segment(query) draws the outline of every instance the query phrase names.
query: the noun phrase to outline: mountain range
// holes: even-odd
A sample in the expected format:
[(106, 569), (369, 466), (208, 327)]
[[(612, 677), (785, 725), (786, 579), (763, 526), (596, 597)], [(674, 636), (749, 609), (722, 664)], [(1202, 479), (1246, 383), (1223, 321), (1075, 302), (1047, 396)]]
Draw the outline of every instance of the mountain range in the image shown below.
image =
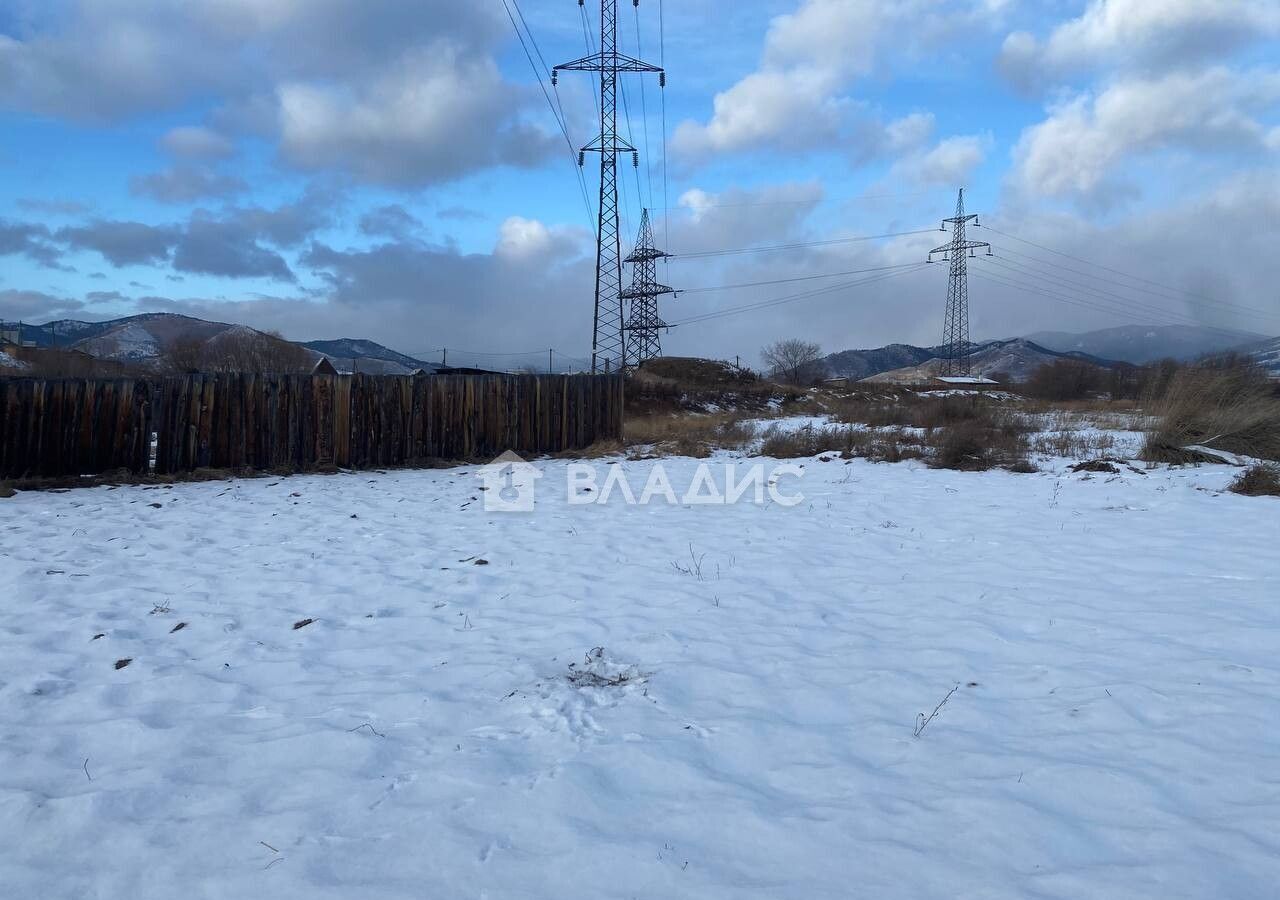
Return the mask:
[[(20, 340), (38, 347), (78, 351), (97, 358), (146, 367), (156, 366), (179, 341), (215, 342), (240, 334), (258, 335), (263, 334), (246, 326), (215, 322), (170, 313), (150, 313), (101, 322), (58, 320), (40, 325), (21, 324)], [(340, 373), (357, 371), (368, 374), (408, 374), (419, 369), (430, 372), (440, 370), (440, 365), (412, 358), (370, 340), (346, 338), (326, 341), (294, 342), (309, 352), (317, 362), (326, 357)]]
[[(1188, 360), (1231, 352), (1249, 357), (1280, 379), (1280, 339), (1254, 334), (1188, 326), (1124, 326), (1082, 333), (1042, 332), (1025, 337), (974, 344), (971, 360), (975, 373), (988, 374), (1004, 373), (1014, 380), (1024, 380), (1040, 365), (1060, 359), (1075, 359), (1101, 366), (1142, 364), (1165, 358)], [(251, 328), (167, 313), (153, 313), (100, 322), (58, 320), (39, 325), (21, 324), (20, 339), (37, 347), (79, 351), (95, 358), (147, 368), (156, 367), (178, 342), (216, 343), (239, 334), (262, 335)], [(828, 355), (821, 362), (828, 376), (854, 379), (915, 380), (936, 374), (944, 348), (893, 344), (880, 348), (842, 351)], [(374, 374), (407, 374), (417, 370), (440, 371), (442, 366), (398, 352), (372, 341), (354, 337), (297, 343), (317, 361), (327, 357), (338, 371)]]
[[(1025, 379), (1039, 366), (1058, 359), (1074, 359), (1105, 367), (1123, 364), (1141, 365), (1164, 359), (1190, 361), (1231, 352), (1248, 357), (1276, 378), (1280, 378), (1280, 338), (1266, 338), (1257, 334), (1191, 326), (1126, 326), (1083, 333), (1041, 332), (1021, 338), (974, 343), (970, 361), (976, 375), (1006, 374), (1016, 381)], [(836, 352), (825, 357), (821, 363), (831, 377), (910, 382), (926, 379), (939, 373), (945, 348), (894, 344), (882, 348)]]
[(1185, 325), (1153, 326), (1129, 325), (1081, 333), (1047, 331), (1026, 335), (1026, 339), (1047, 349), (1059, 352), (1080, 352), (1096, 357), (1141, 365), (1165, 359), (1188, 361), (1268, 340), (1264, 334)]

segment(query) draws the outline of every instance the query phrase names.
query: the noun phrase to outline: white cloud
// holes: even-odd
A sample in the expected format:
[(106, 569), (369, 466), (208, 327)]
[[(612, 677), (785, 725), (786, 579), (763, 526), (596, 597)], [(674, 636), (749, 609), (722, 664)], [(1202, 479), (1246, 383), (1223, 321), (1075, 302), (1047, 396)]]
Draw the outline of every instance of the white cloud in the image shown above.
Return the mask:
[(1105, 186), (1118, 167), (1132, 156), (1177, 146), (1207, 152), (1255, 153), (1266, 150), (1268, 130), (1257, 116), (1280, 101), (1280, 71), (1236, 73), (1222, 67), (1194, 73), (1178, 72), (1155, 78), (1118, 81), (1095, 95), (1081, 95), (1052, 107), (1048, 119), (1024, 131), (1014, 150), (1015, 168), (1012, 176), (1015, 186), (1030, 196), (1089, 197)]
[(760, 67), (714, 97), (712, 115), (707, 122), (681, 121), (674, 134), (674, 152), (692, 161), (714, 154), (763, 149), (797, 149), (819, 145), (827, 146), (852, 136), (865, 146), (853, 147), (852, 156), (860, 160), (900, 146), (910, 127), (916, 127), (915, 143), (926, 139), (918, 134), (922, 116), (907, 117), (896, 132), (887, 126), (867, 127), (867, 106), (844, 94), (851, 81), (879, 68), (888, 54), (911, 56), (957, 27), (987, 20), (983, 17), (1006, 6), (1004, 0), (965, 0), (958, 4), (932, 0), (903, 0), (889, 5), (875, 0), (803, 0), (795, 13), (774, 17), (768, 29)]
[(499, 163), (523, 163), (542, 159), (549, 143), (547, 133), (524, 124), (524, 111), (539, 101), (535, 92), (502, 79), (495, 56), (509, 34), (500, 9), (488, 3), (406, 3), (401, 0), (74, 0), (51, 4), (29, 0), (11, 0), (22, 28), (0, 38), (0, 107), (91, 123), (118, 122), (219, 98), (208, 120), (221, 126), (218, 132), (199, 127), (176, 128), (164, 138), (164, 147), (179, 157), (209, 159), (230, 155), (229, 139), (248, 132), (279, 141), (283, 158), (304, 168), (334, 168), (379, 183), (426, 184), (448, 180)]
[(1280, 4), (1250, 0), (1093, 0), (1080, 16), (1058, 25), (1043, 44), (1027, 32), (1015, 32), (1006, 38), (999, 62), (1008, 77), (1023, 85), (1032, 85), (1051, 75), (1091, 67), (1151, 69), (1218, 57), (1240, 44), (1280, 34)]
[(962, 186), (967, 183), (973, 173), (985, 160), (988, 152), (994, 142), (990, 135), (951, 136), (930, 149), (907, 157), (894, 165), (894, 174), (921, 185), (935, 185)]

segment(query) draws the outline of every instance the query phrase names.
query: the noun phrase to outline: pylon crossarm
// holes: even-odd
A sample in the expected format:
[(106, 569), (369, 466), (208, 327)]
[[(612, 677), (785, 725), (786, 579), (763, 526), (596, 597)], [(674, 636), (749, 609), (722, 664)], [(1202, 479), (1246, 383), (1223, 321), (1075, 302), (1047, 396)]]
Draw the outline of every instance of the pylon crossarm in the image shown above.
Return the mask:
[(943, 225), (952, 224), (952, 225), (965, 223), (978, 219), (978, 214), (970, 214), (962, 217), (956, 217), (945, 219), (943, 221)]
[(966, 240), (959, 243), (949, 243), (930, 251), (930, 255), (949, 252), (956, 249), (962, 250), (988, 248), (991, 244), (984, 242), (970, 241)]
[(672, 255), (653, 248), (637, 248), (623, 261), (627, 263), (654, 261), (659, 259), (670, 258)]
[(601, 145), (605, 143), (598, 137), (589, 144), (580, 148), (582, 152), (623, 154), (636, 152), (637, 148), (634, 147), (628, 142), (619, 136), (614, 135), (611, 141), (612, 146), (607, 148)]
[(598, 53), (554, 67), (556, 71), (612, 71), (632, 73), (662, 73), (664, 68), (618, 53), (611, 54)]

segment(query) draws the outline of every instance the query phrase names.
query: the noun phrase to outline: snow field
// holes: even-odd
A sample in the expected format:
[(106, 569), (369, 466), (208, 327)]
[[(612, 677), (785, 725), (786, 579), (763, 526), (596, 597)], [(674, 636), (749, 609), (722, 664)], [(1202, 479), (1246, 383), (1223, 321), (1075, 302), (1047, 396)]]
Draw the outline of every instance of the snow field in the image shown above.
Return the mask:
[[(800, 897), (1272, 897), (1280, 877), (1280, 605), (1280, 503), (1222, 493), (1236, 471), (1226, 466), (1102, 475), (935, 472), (919, 465), (807, 460), (800, 506), (571, 506), (564, 495), (566, 461), (545, 461), (534, 514), (485, 513), (473, 468), (24, 494), (0, 503), (0, 894), (17, 898)], [(698, 461), (661, 460), (681, 494)], [(622, 462), (637, 495), (655, 461)], [(918, 739), (912, 728), (959, 684)], [(755, 462), (718, 456), (713, 467)]]

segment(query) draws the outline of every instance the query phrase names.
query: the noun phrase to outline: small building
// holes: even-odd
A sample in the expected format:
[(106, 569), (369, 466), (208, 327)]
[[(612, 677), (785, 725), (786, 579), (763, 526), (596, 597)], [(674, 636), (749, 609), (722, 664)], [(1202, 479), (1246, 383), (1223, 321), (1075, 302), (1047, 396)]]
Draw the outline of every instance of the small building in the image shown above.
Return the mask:
[(327, 357), (322, 357), (316, 364), (312, 371), (312, 375), (337, 375), (338, 371), (336, 369)]
[(840, 389), (849, 388), (852, 384), (852, 379), (843, 376), (825, 379), (822, 383), (823, 387), (835, 389)]
[(0, 321), (0, 345), (9, 344), (21, 346), (21, 323)]
[(981, 389), (999, 386), (1000, 383), (992, 379), (981, 376), (937, 376), (935, 380), (950, 387)]

